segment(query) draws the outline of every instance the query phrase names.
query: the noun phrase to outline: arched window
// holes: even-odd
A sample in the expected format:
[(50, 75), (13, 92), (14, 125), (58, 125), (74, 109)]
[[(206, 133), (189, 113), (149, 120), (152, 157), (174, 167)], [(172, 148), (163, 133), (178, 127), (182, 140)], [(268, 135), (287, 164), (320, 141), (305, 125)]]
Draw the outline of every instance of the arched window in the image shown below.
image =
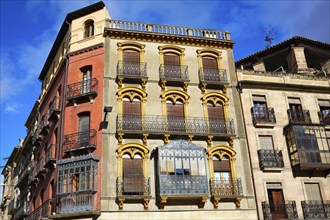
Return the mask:
[(89, 37), (94, 36), (94, 22), (93, 20), (89, 20), (85, 22), (84, 37), (84, 38), (88, 38)]
[(163, 114), (166, 115), (168, 126), (168, 130), (173, 132), (178, 131), (185, 131), (185, 119), (187, 115), (187, 107), (189, 96), (185, 92), (177, 90), (171, 90), (164, 92), (162, 95), (162, 102), (164, 103), (163, 110)]
[(118, 163), (119, 171), (117, 181), (117, 195), (119, 208), (122, 209), (125, 198), (133, 196), (144, 200), (144, 204), (145, 208), (148, 208), (149, 199), (148, 196), (150, 196), (150, 181), (147, 175), (147, 169), (148, 155), (149, 151), (147, 147), (143, 145), (135, 143), (128, 143), (121, 146), (117, 148), (118, 159)]
[(209, 81), (211, 82), (216, 81), (220, 81), (220, 77), (219, 72), (217, 59), (215, 57), (211, 56), (203, 56), (202, 59), (203, 70), (204, 78), (205, 81)]
[(222, 93), (218, 93), (212, 92), (214, 93), (209, 93), (205, 95), (202, 97), (202, 101), (204, 106), (204, 115), (206, 119), (207, 117), (209, 124), (209, 132), (212, 133), (227, 133), (226, 114), (227, 103), (229, 99), (223, 94)]
[(169, 53), (164, 53), (164, 77), (166, 78), (170, 78), (181, 79), (181, 73), (180, 62), (180, 58), (179, 54), (168, 52)]

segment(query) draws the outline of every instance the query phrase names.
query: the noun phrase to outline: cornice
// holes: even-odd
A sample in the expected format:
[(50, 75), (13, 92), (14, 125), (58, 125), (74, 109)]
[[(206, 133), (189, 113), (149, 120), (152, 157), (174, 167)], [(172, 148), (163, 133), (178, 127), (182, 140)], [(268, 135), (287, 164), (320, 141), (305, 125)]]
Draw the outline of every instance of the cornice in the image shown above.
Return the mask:
[(97, 49), (102, 48), (104, 47), (104, 43), (98, 43), (100, 44), (93, 45), (79, 50), (68, 53), (69, 58), (70, 57), (78, 55), (84, 53), (92, 51)]
[(224, 49), (232, 49), (234, 45), (234, 41), (228, 40), (204, 38), (198, 37), (184, 36), (164, 34), (153, 33), (151, 32), (149, 33), (137, 31), (122, 30), (110, 28), (105, 28), (103, 37), (109, 37), (112, 39), (117, 39), (134, 40), (158, 43), (175, 44), (193, 46), (198, 46), (211, 48)]

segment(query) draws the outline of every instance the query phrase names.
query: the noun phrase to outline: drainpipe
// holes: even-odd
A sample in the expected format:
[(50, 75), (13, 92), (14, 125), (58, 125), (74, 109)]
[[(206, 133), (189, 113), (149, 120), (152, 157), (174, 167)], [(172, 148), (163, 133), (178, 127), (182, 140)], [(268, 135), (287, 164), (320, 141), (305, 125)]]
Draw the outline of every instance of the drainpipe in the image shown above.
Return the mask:
[[(247, 131), (245, 117), (243, 110), (243, 107), (241, 94), (243, 91), (243, 89), (241, 84), (238, 80), (237, 84), (237, 88), (239, 95), (239, 100), (241, 108), (243, 120), (244, 130), (245, 130), (246, 142), (248, 146), (248, 153), (250, 166), (251, 172), (252, 181), (253, 189), (255, 197), (255, 201), (257, 214), (258, 219), (260, 220), (258, 204), (256, 191), (255, 182), (254, 174), (253, 172), (252, 161), (250, 149), (249, 139), (247, 135)], [(237, 76), (237, 70), (235, 67), (236, 74)]]

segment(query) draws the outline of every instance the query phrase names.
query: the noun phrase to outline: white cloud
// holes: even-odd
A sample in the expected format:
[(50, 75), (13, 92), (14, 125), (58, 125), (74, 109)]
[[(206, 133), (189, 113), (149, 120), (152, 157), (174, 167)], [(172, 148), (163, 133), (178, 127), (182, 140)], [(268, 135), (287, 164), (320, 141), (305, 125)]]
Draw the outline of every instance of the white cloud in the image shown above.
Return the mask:
[(20, 111), (20, 109), (22, 105), (14, 102), (7, 104), (4, 110), (5, 113), (19, 113)]

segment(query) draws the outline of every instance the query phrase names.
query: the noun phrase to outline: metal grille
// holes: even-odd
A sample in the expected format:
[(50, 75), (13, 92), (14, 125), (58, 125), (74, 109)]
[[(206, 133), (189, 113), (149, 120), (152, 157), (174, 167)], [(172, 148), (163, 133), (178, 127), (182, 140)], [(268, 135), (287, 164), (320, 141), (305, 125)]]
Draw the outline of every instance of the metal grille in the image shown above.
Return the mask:
[(259, 165), (261, 169), (267, 168), (270, 167), (284, 167), (283, 157), (282, 155), (282, 151), (280, 150), (265, 149), (262, 149), (258, 150)]
[(330, 109), (326, 109), (318, 112), (320, 122), (326, 125), (330, 125)]
[(221, 196), (236, 196), (243, 195), (242, 185), (241, 178), (233, 179), (213, 178), (211, 179), (210, 180), (210, 187), (211, 193), (212, 195)]
[[(146, 178), (142, 177), (143, 178), (134, 177), (136, 178), (129, 178), (129, 180), (128, 180), (125, 178), (117, 178), (116, 183), (116, 190), (117, 196), (150, 196), (151, 192), (150, 185), (150, 178)], [(137, 184), (141, 190), (135, 191), (127, 191), (126, 189), (131, 187), (132, 186), (136, 186)]]
[(167, 132), (172, 133), (199, 134), (204, 134), (206, 135), (211, 134), (218, 135), (220, 134), (231, 135), (235, 134), (234, 122), (233, 119), (227, 119), (223, 120), (219, 119), (212, 119), (212, 130), (210, 127), (210, 122), (208, 119), (200, 117), (187, 117), (174, 119), (173, 116), (170, 124), (166, 116), (156, 116), (124, 115), (117, 115), (117, 131), (124, 132), (136, 132), (159, 133), (165, 133)]
[(311, 120), (310, 114), (309, 110), (290, 109), (287, 110), (290, 123), (295, 123), (308, 124), (312, 123)]
[(225, 69), (215, 69), (202, 67), (202, 68), (199, 69), (199, 78), (201, 82), (221, 83), (227, 83), (228, 81), (227, 77), (227, 73)]
[[(296, 206), (296, 202), (294, 201), (285, 201), (284, 207), (286, 215), (287, 215), (287, 219), (297, 219), (298, 217), (297, 209)], [(267, 202), (262, 202), (262, 209), (264, 220), (270, 220), (274, 218), (272, 218), (271, 205)]]
[(146, 77), (147, 75), (147, 67), (146, 63), (142, 62), (135, 62), (123, 61), (119, 61), (117, 65), (117, 76), (132, 77)]
[(184, 81), (189, 80), (188, 71), (188, 66), (184, 65), (161, 65), (159, 69), (160, 74), (160, 78), (169, 81)]
[(315, 219), (330, 218), (330, 201), (314, 200), (309, 200), (305, 201), (302, 201), (301, 203), (303, 211), (304, 218), (307, 219)]
[(255, 126), (256, 124), (257, 123), (276, 123), (276, 119), (274, 109), (272, 108), (260, 108), (252, 107), (251, 109), (252, 119)]
[(71, 134), (66, 135), (64, 136), (63, 147), (65, 152), (74, 150), (90, 148), (90, 147), (95, 148), (96, 148), (97, 133), (96, 130), (92, 129), (91, 130), (87, 130)]
[(92, 78), (94, 79), (87, 79), (80, 82), (74, 83), (67, 86), (67, 98), (68, 100), (88, 95), (95, 95), (97, 91), (97, 88), (98, 82), (96, 78)]

